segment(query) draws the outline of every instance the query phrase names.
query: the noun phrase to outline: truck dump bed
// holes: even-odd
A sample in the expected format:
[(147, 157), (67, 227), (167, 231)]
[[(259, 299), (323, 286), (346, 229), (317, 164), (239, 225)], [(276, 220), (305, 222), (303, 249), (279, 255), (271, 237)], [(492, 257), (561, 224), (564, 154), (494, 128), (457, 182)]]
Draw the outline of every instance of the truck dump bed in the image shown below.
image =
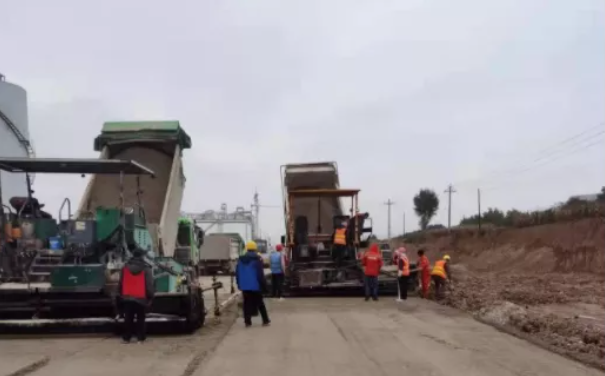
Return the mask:
[[(200, 250), (200, 258), (202, 261), (207, 260), (229, 260), (231, 256), (231, 239), (233, 238), (227, 235), (219, 234), (210, 234), (205, 237), (204, 242)], [(237, 254), (234, 256), (237, 257)]]
[[(191, 139), (180, 126), (179, 121), (150, 121), (146, 122), (108, 122), (103, 125), (102, 133), (95, 139), (94, 147), (100, 154), (101, 159), (112, 158), (126, 160), (134, 160), (148, 167), (155, 172), (155, 177), (144, 176), (140, 177), (123, 175), (124, 193), (124, 207), (136, 207), (140, 204), (144, 210), (151, 235), (160, 246), (161, 255), (168, 257), (173, 257), (178, 229), (178, 221), (185, 182), (181, 156), (183, 149), (191, 147)], [(93, 216), (97, 208), (120, 207), (120, 175), (92, 175), (79, 205), (77, 217), (82, 218)], [(141, 191), (139, 204), (136, 179), (140, 179)]]
[(333, 224), (333, 220), (334, 216), (344, 215), (340, 198), (336, 197), (324, 197), (320, 198), (312, 197), (298, 197), (293, 199), (293, 209), (291, 213), (287, 211), (289, 206), (285, 201), (288, 197), (287, 193), (294, 190), (309, 189), (339, 189), (339, 179), (337, 165), (335, 162), (322, 162), (318, 163), (289, 164), (282, 167), (282, 174), (285, 217), (287, 224), (287, 218), (291, 217), (295, 222), (297, 217), (307, 217), (309, 235), (331, 235), (334, 229)]

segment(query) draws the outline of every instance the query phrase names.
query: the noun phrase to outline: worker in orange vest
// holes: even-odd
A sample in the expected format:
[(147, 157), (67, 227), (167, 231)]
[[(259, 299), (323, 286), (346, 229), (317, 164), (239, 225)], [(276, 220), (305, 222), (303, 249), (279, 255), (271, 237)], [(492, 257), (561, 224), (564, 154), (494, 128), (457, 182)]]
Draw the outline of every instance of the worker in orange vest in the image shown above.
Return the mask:
[(145, 251), (141, 249), (137, 248), (132, 251), (133, 255), (124, 266), (121, 271), (118, 287), (118, 291), (121, 309), (123, 313), (125, 326), (122, 337), (124, 343), (129, 343), (132, 337), (135, 327), (134, 321), (136, 316), (136, 334), (138, 343), (144, 342), (146, 338), (146, 331), (145, 318), (147, 309), (150, 307), (155, 293), (153, 277), (150, 266), (145, 262), (144, 257)]
[(370, 297), (376, 302), (378, 299), (378, 277), (383, 264), (383, 259), (377, 244), (373, 243), (368, 251), (364, 255), (362, 259), (362, 265), (364, 266), (365, 282), (365, 300), (369, 301)]
[(400, 302), (407, 299), (408, 288), (408, 284), (410, 273), (410, 263), (408, 258), (406, 249), (402, 247), (399, 254), (398, 259), (397, 265), (398, 273), (398, 288), (399, 292), (397, 301)]
[(332, 244), (332, 256), (335, 262), (337, 267), (342, 266), (342, 261), (346, 254), (347, 248), (347, 230), (345, 224), (341, 223), (334, 231), (333, 235)]
[(430, 263), (429, 260), (425, 254), (425, 249), (421, 249), (417, 251), (418, 258), (417, 264), (417, 268), (419, 272), (421, 287), (421, 298), (428, 299), (428, 293), (430, 285), (431, 277)]
[(438, 299), (442, 299), (444, 296), (444, 290), (446, 282), (451, 278), (451, 274), (449, 266), (450, 257), (449, 255), (445, 255), (442, 260), (436, 261), (431, 274), (433, 280), (435, 284), (435, 297)]

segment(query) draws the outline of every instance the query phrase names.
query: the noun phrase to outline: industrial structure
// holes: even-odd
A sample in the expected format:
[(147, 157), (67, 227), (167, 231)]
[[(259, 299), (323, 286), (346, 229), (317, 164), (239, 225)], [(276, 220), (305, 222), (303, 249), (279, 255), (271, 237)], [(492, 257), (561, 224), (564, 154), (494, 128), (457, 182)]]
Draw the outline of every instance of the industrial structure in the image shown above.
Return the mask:
[[(7, 82), (4, 75), (0, 74), (0, 157), (7, 157), (30, 158), (34, 156), (34, 151), (30, 139), (28, 124), (27, 93), (23, 88), (17, 85)], [(0, 172), (2, 184), (1, 188), (4, 192), (3, 196), (5, 199), (3, 204), (8, 205), (8, 198), (16, 196), (27, 196), (27, 175), (19, 174), (10, 174), (6, 172)]]
[(192, 219), (204, 230), (205, 234), (218, 233), (238, 233), (244, 239), (250, 239), (256, 236), (257, 232), (256, 217), (252, 210), (246, 210), (241, 206), (236, 207), (235, 211), (229, 212), (226, 203), (222, 203), (219, 211), (210, 210), (200, 213), (191, 213), (183, 212), (180, 216)]
[(280, 208), (280, 206), (274, 205), (261, 205), (259, 201), (259, 193), (255, 192), (250, 210), (246, 210), (243, 206), (236, 207), (235, 211), (229, 212), (228, 207), (226, 203), (222, 203), (219, 211), (210, 210), (200, 213), (193, 213), (183, 212), (180, 216), (192, 219), (204, 230), (205, 234), (218, 233), (237, 233), (244, 239), (258, 239), (262, 238), (260, 228), (260, 208)]

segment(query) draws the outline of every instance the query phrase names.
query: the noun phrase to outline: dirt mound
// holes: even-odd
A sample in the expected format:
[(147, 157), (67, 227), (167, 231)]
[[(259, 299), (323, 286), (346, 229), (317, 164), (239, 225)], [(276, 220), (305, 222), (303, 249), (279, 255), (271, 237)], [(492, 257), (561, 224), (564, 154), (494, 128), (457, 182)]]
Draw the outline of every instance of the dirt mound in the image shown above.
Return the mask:
[(473, 270), (490, 271), (506, 271), (511, 270), (537, 273), (542, 272), (583, 272), (599, 274), (605, 274), (605, 220), (592, 218), (573, 222), (516, 229), (489, 229), (480, 234), (476, 230), (454, 231), (450, 233), (427, 234), (422, 242), (407, 245), (413, 252), (421, 247), (425, 248), (430, 259), (434, 259), (447, 253), (451, 255), (454, 263), (461, 263)]
[(605, 224), (603, 220), (588, 219), (573, 223), (557, 224), (517, 229), (493, 229), (479, 236), (476, 231), (454, 232), (450, 235), (428, 236), (423, 243), (407, 246), (413, 251), (423, 246), (432, 262), (447, 252), (452, 258), (452, 272), (453, 280), (442, 303), (470, 312), (478, 318), (494, 325), (512, 330), (528, 339), (538, 342), (555, 351), (572, 357), (585, 363), (605, 369), (605, 258)]

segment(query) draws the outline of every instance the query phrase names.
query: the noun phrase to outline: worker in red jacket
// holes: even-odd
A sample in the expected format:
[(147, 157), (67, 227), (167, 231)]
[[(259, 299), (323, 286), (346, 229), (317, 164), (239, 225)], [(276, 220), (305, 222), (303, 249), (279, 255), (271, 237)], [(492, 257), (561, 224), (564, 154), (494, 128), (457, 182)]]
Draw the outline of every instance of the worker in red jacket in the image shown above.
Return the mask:
[(383, 265), (383, 260), (377, 244), (375, 242), (364, 255), (362, 259), (362, 265), (364, 266), (365, 280), (365, 300), (369, 301), (370, 297), (376, 302), (378, 299), (378, 276)]
[(134, 321), (136, 316), (136, 335), (139, 343), (145, 342), (146, 336), (146, 328), (145, 321), (147, 309), (150, 307), (155, 293), (153, 276), (150, 266), (145, 262), (144, 257), (145, 251), (141, 249), (137, 248), (133, 250), (133, 257), (129, 259), (121, 271), (120, 277), (118, 285), (119, 300), (124, 317), (124, 323), (125, 325), (122, 338), (125, 343), (129, 343), (133, 334), (134, 328)]
[(421, 297), (427, 300), (431, 279), (431, 275), (430, 264), (429, 260), (425, 254), (425, 249), (421, 249), (417, 251), (418, 256), (417, 267), (419, 273), (421, 285)]

